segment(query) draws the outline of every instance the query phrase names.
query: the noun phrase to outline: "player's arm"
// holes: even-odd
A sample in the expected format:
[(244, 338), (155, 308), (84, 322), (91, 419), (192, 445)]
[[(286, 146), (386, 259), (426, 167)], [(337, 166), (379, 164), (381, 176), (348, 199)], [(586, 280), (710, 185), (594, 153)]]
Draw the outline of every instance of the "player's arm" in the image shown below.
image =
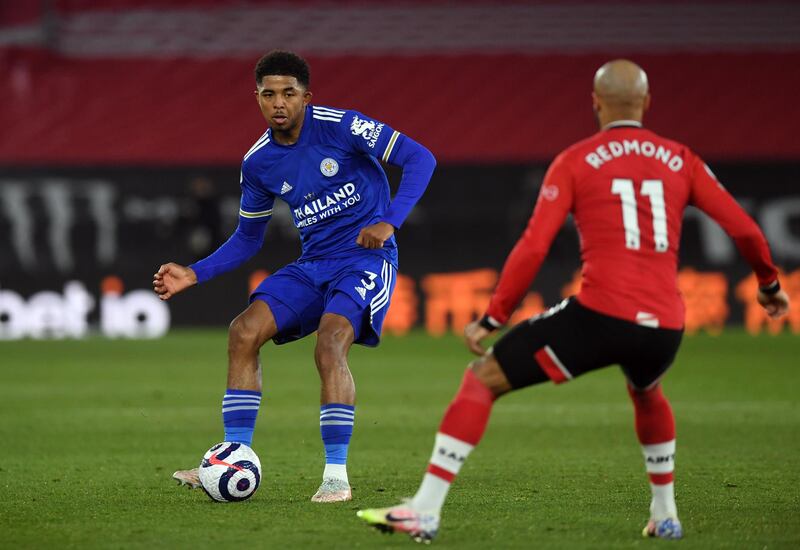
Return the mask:
[(153, 285), (154, 290), (163, 301), (196, 284), (204, 282), (220, 274), (234, 269), (252, 257), (262, 246), (267, 225), (272, 213), (273, 199), (259, 191), (255, 186), (251, 186), (243, 174), (242, 179), (242, 197), (239, 215), (239, 223), (233, 235), (214, 252), (207, 257), (188, 266), (184, 266), (171, 262), (160, 266), (158, 271), (154, 274)]
[[(371, 119), (355, 111), (350, 111), (346, 117), (348, 132), (347, 140), (351, 146), (357, 150), (368, 154), (382, 161), (402, 168), (402, 175), (398, 190), (381, 220), (377, 223), (363, 228), (359, 234), (356, 243), (367, 248), (381, 248), (383, 244), (403, 223), (427, 187), (436, 165), (435, 157), (428, 149), (385, 124)], [(381, 127), (377, 139), (364, 139), (368, 132), (358, 133), (362, 124), (375, 124), (375, 129)]]
[(558, 156), (553, 162), (544, 179), (535, 208), (526, 228), (506, 260), (486, 313), (482, 318), (469, 324), (465, 330), (465, 340), (468, 347), (475, 354), (482, 355), (484, 351), (480, 342), (492, 332), (506, 324), (511, 315), (531, 285), (543, 262), (554, 239), (564, 222), (573, 205), (573, 178), (562, 157)]
[(768, 244), (762, 232), (755, 222), (722, 186), (704, 162), (693, 155), (692, 162), (691, 203), (713, 218), (728, 234), (734, 241), (739, 251), (750, 265), (755, 273), (759, 284), (758, 301), (771, 317), (780, 317), (788, 311), (789, 302), (786, 293), (781, 290), (777, 270), (772, 260)]

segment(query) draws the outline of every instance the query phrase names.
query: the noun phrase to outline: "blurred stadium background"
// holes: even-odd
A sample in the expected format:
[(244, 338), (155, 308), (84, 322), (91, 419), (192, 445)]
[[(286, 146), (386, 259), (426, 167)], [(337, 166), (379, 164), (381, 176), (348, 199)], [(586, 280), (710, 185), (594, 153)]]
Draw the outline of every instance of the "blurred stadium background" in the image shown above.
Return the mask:
[[(161, 335), (169, 326), (224, 325), (244, 307), (250, 285), (298, 255), (299, 243), (287, 208), (274, 215), (263, 251), (244, 267), (172, 301), (167, 311), (143, 292), (160, 262), (192, 262), (221, 244), (237, 223), (239, 159), (265, 128), (252, 96), (254, 63), (261, 54), (276, 47), (298, 51), (310, 60), (315, 103), (356, 109), (383, 120), (431, 148), (440, 164), (425, 196), (399, 235), (401, 280), (386, 324), (397, 334), (419, 325), (436, 334), (458, 328), (484, 308), (503, 260), (527, 220), (548, 162), (558, 151), (595, 130), (589, 95), (594, 70), (610, 57), (631, 57), (649, 72), (654, 103), (645, 123), (655, 131), (686, 143), (707, 160), (722, 181), (763, 227), (794, 301), (800, 301), (800, 140), (796, 139), (800, 121), (800, 9), (796, 2), (648, 1), (521, 2), (367, 1), (119, 0), (0, 1), (0, 338), (78, 336), (99, 327), (107, 335)], [(687, 322), (691, 331), (745, 323), (755, 333), (767, 326), (758, 309), (747, 309), (755, 286), (730, 240), (706, 217), (690, 209), (683, 238), (681, 283), (689, 306)], [(577, 288), (577, 235), (570, 225), (564, 228), (519, 315), (529, 315)], [(797, 307), (790, 318), (770, 329), (800, 331)]]

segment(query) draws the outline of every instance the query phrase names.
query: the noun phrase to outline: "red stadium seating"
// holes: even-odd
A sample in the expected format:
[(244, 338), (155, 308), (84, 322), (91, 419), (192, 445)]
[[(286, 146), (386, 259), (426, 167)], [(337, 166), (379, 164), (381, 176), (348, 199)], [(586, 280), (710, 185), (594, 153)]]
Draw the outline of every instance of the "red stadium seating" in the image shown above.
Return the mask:
[(260, 52), (279, 46), (297, 48), (311, 63), (315, 103), (360, 110), (385, 121), (429, 146), (442, 162), (525, 162), (546, 160), (570, 143), (595, 130), (589, 96), (594, 70), (608, 58), (627, 56), (640, 63), (649, 73), (654, 101), (648, 124), (658, 131), (688, 143), (706, 158), (767, 160), (800, 158), (800, 110), (793, 107), (800, 90), (799, 9), (767, 3), (756, 11), (719, 2), (565, 3), (468, 2), (455, 9), (450, 4), (423, 2), (383, 3), (349, 2), (333, 4), (307, 1), (291, 4), (195, 1), (59, 0), (59, 32), (48, 36), (37, 9), (7, 7), (0, 10), (0, 73), (7, 76), (0, 81), (0, 163), (7, 165), (235, 164), (264, 128), (252, 96), (252, 68)]

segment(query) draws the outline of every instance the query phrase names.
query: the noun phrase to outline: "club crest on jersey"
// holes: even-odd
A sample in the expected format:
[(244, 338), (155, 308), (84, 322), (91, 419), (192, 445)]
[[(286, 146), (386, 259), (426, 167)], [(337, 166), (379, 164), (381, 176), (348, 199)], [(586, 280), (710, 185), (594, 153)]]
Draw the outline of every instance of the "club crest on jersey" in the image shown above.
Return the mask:
[(542, 186), (541, 191), (541, 196), (545, 199), (549, 201), (554, 201), (558, 198), (559, 192), (558, 186), (547, 184)]
[(337, 161), (332, 158), (324, 158), (320, 164), (320, 170), (323, 175), (327, 177), (331, 177), (337, 174), (339, 170), (339, 166)]

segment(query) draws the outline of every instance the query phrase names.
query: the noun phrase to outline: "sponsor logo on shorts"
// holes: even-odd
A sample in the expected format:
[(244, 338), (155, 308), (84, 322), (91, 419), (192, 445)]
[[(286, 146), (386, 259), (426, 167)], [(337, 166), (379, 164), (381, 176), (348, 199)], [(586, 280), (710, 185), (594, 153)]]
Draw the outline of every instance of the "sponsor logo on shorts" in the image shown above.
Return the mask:
[(288, 182), (284, 181), (282, 186), (280, 192), (281, 195), (285, 194), (293, 189), (293, 188)]
[(358, 287), (358, 285), (355, 289), (361, 297), (363, 301), (364, 300), (365, 300), (366, 293), (366, 289), (362, 287)]

